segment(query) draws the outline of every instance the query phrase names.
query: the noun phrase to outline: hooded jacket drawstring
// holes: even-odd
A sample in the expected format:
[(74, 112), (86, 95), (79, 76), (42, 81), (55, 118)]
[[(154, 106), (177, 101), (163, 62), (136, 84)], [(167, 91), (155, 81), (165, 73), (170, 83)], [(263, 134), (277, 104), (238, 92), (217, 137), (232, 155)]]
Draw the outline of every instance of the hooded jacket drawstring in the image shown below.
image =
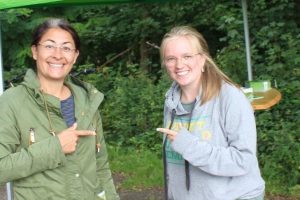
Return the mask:
[[(168, 192), (167, 175), (167, 165), (166, 156), (166, 152), (165, 148), (166, 148), (167, 139), (165, 139), (163, 145), (163, 155), (164, 173), (164, 177), (165, 195), (165, 199), (168, 200)], [(190, 188), (190, 176), (189, 163), (186, 159), (185, 161), (185, 166), (186, 184), (186, 188), (188, 192)], [(169, 129), (171, 129), (175, 118), (176, 112), (175, 108), (174, 110), (173, 108), (171, 115), (171, 121), (169, 127)], [(195, 99), (192, 110), (190, 114), (191, 115), (190, 118), (188, 126), (188, 131), (190, 128), (190, 126), (193, 112), (196, 102), (196, 100)]]
[[(163, 143), (163, 158), (164, 174), (164, 185), (165, 199), (168, 200), (168, 191), (167, 174), (167, 169), (166, 152), (166, 147), (167, 139), (166, 137)], [(172, 110), (171, 119), (171, 123), (170, 121), (169, 129), (171, 129), (174, 121), (175, 115), (175, 111), (176, 113), (175, 109)]]
[(44, 94), (42, 90), (41, 91), (41, 92), (44, 104), (46, 111), (47, 117), (49, 124), (50, 127), (49, 132), (50, 133), (54, 136), (56, 135), (56, 134), (53, 128), (52, 122), (50, 116), (50, 114), (48, 108), (47, 102), (46, 102)]

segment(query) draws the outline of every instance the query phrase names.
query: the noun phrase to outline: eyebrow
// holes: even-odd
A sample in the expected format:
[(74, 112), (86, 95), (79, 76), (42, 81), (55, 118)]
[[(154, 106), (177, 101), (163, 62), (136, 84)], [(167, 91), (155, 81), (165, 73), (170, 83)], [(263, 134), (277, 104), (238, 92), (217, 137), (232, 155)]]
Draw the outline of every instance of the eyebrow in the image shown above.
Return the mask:
[[(51, 39), (48, 39), (43, 42), (48, 42), (57, 43), (55, 41)], [(68, 44), (72, 44), (72, 42), (64, 42), (60, 45)]]
[[(195, 55), (197, 54), (189, 53), (184, 53), (179, 56), (186, 56)], [(177, 57), (173, 55), (167, 55), (169, 56), (164, 56), (167, 57)]]

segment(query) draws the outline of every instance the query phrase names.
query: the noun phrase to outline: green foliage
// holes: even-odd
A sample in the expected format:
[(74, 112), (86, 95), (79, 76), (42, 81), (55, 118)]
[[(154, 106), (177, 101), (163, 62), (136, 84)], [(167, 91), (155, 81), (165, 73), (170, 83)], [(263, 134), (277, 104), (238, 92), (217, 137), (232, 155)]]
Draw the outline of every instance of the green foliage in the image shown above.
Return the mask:
[[(32, 13), (30, 9), (14, 9), (6, 11), (0, 11), (0, 16), (1, 24), (3, 39), (3, 53), (2, 57), (4, 58), (3, 68), (6, 70), (18, 65), (18, 69), (13, 71), (9, 74), (5, 74), (10, 80), (14, 75), (18, 75), (20, 71), (21, 71), (25, 68), (24, 63), (26, 63), (30, 54), (29, 41), (30, 34), (24, 34), (24, 32), (28, 32), (30, 25), (27, 23), (30, 18)], [(18, 24), (18, 26), (15, 25)], [(19, 39), (22, 38), (22, 40)]]
[(160, 151), (162, 140), (161, 134), (156, 131), (155, 129), (162, 126), (163, 99), (166, 88), (161, 86), (162, 84), (154, 85), (152, 81), (144, 74), (136, 70), (136, 66), (128, 65), (127, 70), (128, 76), (122, 76), (114, 71), (116, 68), (103, 69), (106, 74), (99, 77), (97, 87), (106, 94), (105, 101), (102, 109), (104, 130), (106, 135), (107, 140), (119, 146), (134, 146), (138, 148), (145, 148), (153, 150), (156, 152)]
[[(258, 150), (260, 153), (260, 161), (265, 179), (268, 183), (269, 187), (268, 190), (272, 193), (275, 191), (280, 191), (281, 194), (285, 194), (289, 193), (289, 188), (291, 188), (297, 184), (299, 180), (300, 154), (300, 148), (299, 127), (295, 123), (287, 121), (283, 119), (277, 119), (277, 117), (280, 117), (278, 112), (274, 111), (265, 111), (265, 112), (257, 114), (258, 140)], [(273, 124), (266, 123), (270, 121), (277, 122)], [(281, 187), (283, 182), (286, 183), (285, 187)], [(281, 174), (285, 174), (284, 176)]]

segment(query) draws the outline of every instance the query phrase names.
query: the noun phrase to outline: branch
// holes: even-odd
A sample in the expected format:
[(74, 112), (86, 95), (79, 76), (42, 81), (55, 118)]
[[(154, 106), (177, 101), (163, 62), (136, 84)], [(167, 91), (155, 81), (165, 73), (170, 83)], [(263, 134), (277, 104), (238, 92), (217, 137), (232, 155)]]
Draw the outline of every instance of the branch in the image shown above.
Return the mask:
[(152, 47), (157, 49), (161, 49), (160, 48), (158, 45), (151, 43), (148, 41), (145, 43)]
[(108, 60), (100, 66), (97, 68), (100, 68), (106, 65), (114, 60), (119, 57), (126, 53), (130, 50), (131, 50), (131, 48), (127, 48), (127, 49), (123, 51), (115, 56)]

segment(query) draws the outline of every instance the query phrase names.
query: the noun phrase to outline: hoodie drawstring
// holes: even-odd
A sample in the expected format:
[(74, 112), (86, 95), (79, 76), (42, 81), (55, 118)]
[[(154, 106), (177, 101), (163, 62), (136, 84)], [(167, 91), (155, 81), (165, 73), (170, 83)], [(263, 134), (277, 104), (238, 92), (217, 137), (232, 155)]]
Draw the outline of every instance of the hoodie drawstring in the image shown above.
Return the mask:
[[(163, 145), (163, 158), (164, 174), (164, 184), (165, 200), (168, 200), (168, 192), (167, 175), (167, 169), (166, 152), (166, 148), (167, 138), (165, 138)], [(172, 112), (171, 117), (171, 121), (169, 127), (169, 129), (171, 129), (174, 121), (175, 115), (175, 109), (173, 109)]]
[[(163, 146), (163, 157), (164, 175), (164, 181), (165, 191), (164, 189), (165, 195), (165, 199), (168, 200), (168, 192), (167, 175), (167, 169), (166, 152), (166, 145), (167, 137), (164, 141)], [(189, 163), (186, 159), (185, 161), (185, 166), (186, 184), (186, 188), (188, 192), (190, 188), (190, 176)], [(171, 123), (170, 121), (169, 129), (171, 129), (173, 124), (176, 112), (175, 108), (174, 110), (173, 108), (171, 115)], [(190, 114), (190, 118), (188, 126), (188, 131), (190, 131), (190, 127), (192, 116), (196, 102), (196, 99), (195, 101), (192, 110)]]

